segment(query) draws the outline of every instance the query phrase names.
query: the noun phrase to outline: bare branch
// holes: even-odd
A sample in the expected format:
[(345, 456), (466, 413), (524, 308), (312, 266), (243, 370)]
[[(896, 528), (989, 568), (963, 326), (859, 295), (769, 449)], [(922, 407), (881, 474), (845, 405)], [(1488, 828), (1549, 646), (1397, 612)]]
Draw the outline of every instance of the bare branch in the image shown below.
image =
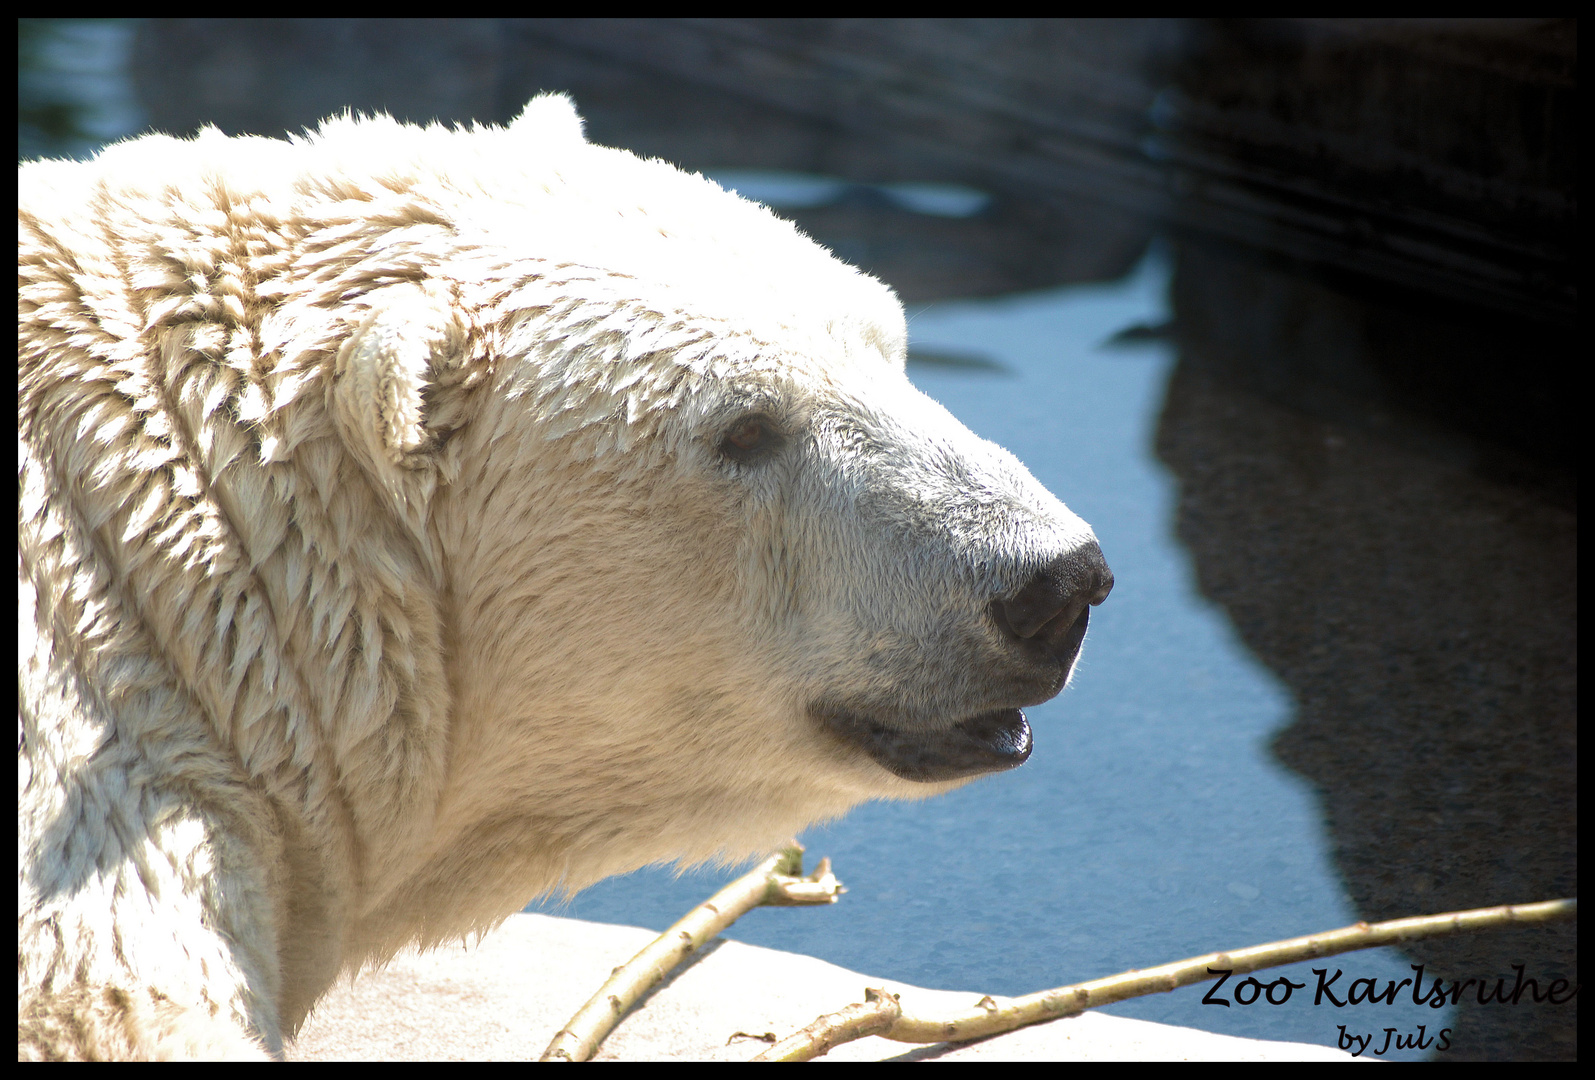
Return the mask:
[[(881, 990), (866, 990), (866, 1002), (823, 1017), (759, 1055), (754, 1061), (805, 1061), (825, 1053), (835, 1046), (873, 1033), (900, 1042), (929, 1043), (978, 1039), (1135, 997), (1172, 990), (1213, 978), (1209, 967), (1239, 974), (1346, 952), (1489, 928), (1576, 918), (1577, 899), (1564, 899), (1524, 905), (1510, 905), (1394, 920), (1371, 925), (1363, 922), (1337, 930), (1225, 952), (1212, 953), (1149, 969), (1139, 970), (1010, 999), (986, 997), (964, 1013), (940, 1017), (923, 1017), (904, 1011), (894, 997)], [(880, 1022), (895, 1011), (897, 1015), (883, 1030)]]
[(822, 859), (811, 876), (801, 877), (803, 848), (796, 840), (700, 904), (623, 965), (615, 969), (610, 978), (551, 1041), (540, 1061), (589, 1061), (605, 1037), (636, 1002), (672, 970), (747, 911), (759, 906), (786, 906), (833, 903), (844, 890), (831, 871), (829, 859)]
[(899, 997), (882, 988), (866, 988), (865, 1003), (851, 1005), (838, 1012), (821, 1016), (811, 1024), (752, 1059), (756, 1061), (806, 1061), (824, 1054), (835, 1046), (871, 1035), (886, 1035), (902, 1015)]

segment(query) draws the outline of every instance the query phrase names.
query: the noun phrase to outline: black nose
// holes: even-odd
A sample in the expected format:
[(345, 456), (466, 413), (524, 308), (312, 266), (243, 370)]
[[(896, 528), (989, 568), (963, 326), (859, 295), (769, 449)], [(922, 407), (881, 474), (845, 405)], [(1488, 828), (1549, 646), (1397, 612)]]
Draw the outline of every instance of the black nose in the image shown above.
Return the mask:
[(995, 600), (991, 606), (993, 620), (1011, 638), (1037, 642), (1067, 662), (1079, 648), (1088, 618), (1088, 606), (1103, 603), (1114, 585), (1114, 579), (1098, 545), (1093, 541), (1046, 565), (1011, 597)]

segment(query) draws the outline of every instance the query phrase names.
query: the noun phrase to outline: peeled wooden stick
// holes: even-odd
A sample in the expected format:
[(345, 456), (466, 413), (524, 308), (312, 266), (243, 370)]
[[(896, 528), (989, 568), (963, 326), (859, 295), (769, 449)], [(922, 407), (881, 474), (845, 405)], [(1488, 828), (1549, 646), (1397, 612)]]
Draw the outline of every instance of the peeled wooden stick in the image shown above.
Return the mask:
[(753, 1061), (804, 1061), (820, 1055), (837, 1045), (871, 1034), (902, 1042), (929, 1043), (975, 1039), (1082, 1012), (1095, 1007), (1212, 979), (1208, 967), (1227, 970), (1238, 975), (1267, 968), (1351, 951), (1493, 927), (1576, 918), (1577, 899), (1563, 899), (1523, 905), (1507, 905), (1353, 926), (1227, 952), (1212, 953), (1149, 969), (1139, 970), (1010, 999), (986, 997), (965, 1013), (926, 1018), (905, 1011), (895, 996), (880, 990), (866, 990), (866, 1002), (823, 1017), (755, 1057)]
[(788, 906), (834, 903), (844, 890), (831, 871), (829, 858), (822, 859), (811, 876), (801, 877), (804, 847), (795, 841), (700, 904), (623, 965), (615, 969), (610, 978), (551, 1041), (540, 1061), (585, 1061), (593, 1057), (601, 1042), (637, 1000), (673, 969), (746, 912), (757, 906)]

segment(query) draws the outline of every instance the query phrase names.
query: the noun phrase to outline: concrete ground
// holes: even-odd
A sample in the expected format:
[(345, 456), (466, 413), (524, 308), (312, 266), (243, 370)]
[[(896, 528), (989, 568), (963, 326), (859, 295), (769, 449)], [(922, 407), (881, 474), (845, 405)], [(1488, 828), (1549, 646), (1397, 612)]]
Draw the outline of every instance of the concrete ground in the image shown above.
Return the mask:
[[(285, 1056), (296, 1061), (536, 1060), (565, 1022), (609, 975), (656, 936), (649, 930), (533, 914), (517, 914), (474, 947), (447, 946), (426, 954), (406, 952), (387, 967), (335, 989), (323, 999)], [(928, 990), (858, 974), (814, 958), (718, 939), (646, 999), (606, 1039), (597, 1060), (746, 1060), (820, 1016), (861, 1000), (865, 986), (885, 985), (917, 1012), (962, 1010), (980, 994)], [(909, 1045), (872, 1037), (839, 1047), (821, 1060), (1180, 1060), (1289, 1061), (1349, 1059), (1349, 1055), (1317, 1045), (1251, 1040), (1092, 1012), (968, 1044)]]

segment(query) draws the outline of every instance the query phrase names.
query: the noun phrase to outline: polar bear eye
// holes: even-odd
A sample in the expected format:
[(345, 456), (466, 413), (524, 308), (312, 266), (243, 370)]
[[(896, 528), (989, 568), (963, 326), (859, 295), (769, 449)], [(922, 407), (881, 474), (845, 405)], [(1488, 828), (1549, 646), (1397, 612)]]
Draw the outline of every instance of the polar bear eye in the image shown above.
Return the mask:
[(728, 427), (720, 440), (719, 449), (726, 456), (740, 462), (751, 462), (768, 456), (778, 449), (782, 442), (781, 434), (769, 418), (761, 414), (750, 414), (739, 418)]

